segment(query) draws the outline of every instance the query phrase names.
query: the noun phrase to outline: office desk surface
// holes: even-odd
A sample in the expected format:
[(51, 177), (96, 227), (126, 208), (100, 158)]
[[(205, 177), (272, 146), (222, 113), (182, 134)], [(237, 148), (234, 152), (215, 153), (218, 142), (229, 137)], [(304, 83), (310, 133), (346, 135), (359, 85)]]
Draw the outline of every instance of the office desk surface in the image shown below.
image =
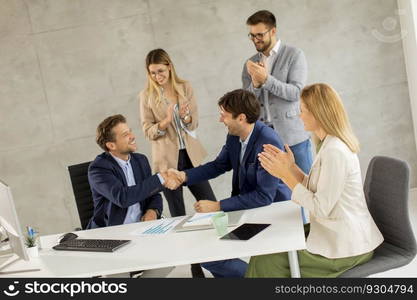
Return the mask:
[[(2, 277), (88, 277), (102, 275), (106, 275), (195, 263), (242, 257), (305, 249), (305, 241), (300, 207), (289, 201), (285, 201), (259, 208), (246, 210), (241, 222), (252, 223), (268, 223), (272, 225), (247, 241), (238, 241), (220, 240), (217, 236), (214, 229), (155, 235), (133, 235), (132, 233), (139, 230), (143, 230), (158, 221), (144, 222), (76, 232), (79, 238), (120, 239), (128, 239), (133, 241), (112, 253), (61, 251), (55, 251), (50, 247), (56, 244), (57, 238), (61, 235), (54, 235), (42, 237), (42, 248), (39, 258), (33, 259), (29, 262), (19, 262), (12, 265), (9, 269), (29, 268), (40, 267), (41, 271), (2, 275)], [(229, 227), (230, 232), (236, 227)]]

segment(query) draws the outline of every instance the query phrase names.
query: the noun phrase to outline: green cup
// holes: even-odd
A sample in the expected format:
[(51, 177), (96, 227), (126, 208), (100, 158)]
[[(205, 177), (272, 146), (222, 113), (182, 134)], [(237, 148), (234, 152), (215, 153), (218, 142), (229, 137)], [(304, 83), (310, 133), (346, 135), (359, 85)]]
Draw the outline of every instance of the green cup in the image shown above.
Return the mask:
[(218, 236), (220, 237), (226, 234), (227, 234), (228, 220), (228, 214), (224, 212), (217, 214), (212, 217), (211, 220), (214, 227)]

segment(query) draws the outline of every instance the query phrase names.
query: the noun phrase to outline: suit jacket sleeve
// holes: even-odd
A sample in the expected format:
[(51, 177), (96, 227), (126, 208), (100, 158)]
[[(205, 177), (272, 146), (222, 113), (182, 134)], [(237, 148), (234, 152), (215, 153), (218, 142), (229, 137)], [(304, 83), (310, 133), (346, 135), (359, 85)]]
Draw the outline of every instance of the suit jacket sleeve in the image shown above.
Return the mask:
[(184, 86), (185, 90), (185, 96), (189, 102), (189, 107), (190, 111), (191, 121), (189, 124), (185, 124), (185, 125), (188, 129), (192, 131), (197, 129), (198, 125), (199, 116), (198, 115), (198, 108), (196, 99), (192, 86), (187, 81)]
[(146, 91), (142, 91), (139, 96), (140, 110), (140, 116), (142, 127), (145, 137), (149, 139), (150, 140), (155, 140), (164, 135), (158, 135), (159, 123), (156, 119), (148, 102), (148, 99), (145, 92)]
[[(157, 193), (152, 195), (147, 198), (143, 207), (144, 208), (144, 212), (148, 209), (154, 209), (158, 210), (158, 216), (160, 216), (162, 212), (163, 207), (162, 200), (160, 193)], [(152, 173), (149, 162), (145, 155), (140, 157), (141, 161), (141, 165), (144, 171), (146, 179), (147, 178), (153, 178)], [(159, 183), (159, 179), (158, 177), (158, 181)]]
[(277, 190), (276, 188), (280, 181), (274, 177), (270, 175), (258, 164), (256, 175), (257, 181), (262, 184), (257, 184), (256, 189), (250, 192), (244, 194), (240, 194), (220, 201), (221, 210), (226, 211), (230, 211), (246, 209), (270, 205), (273, 201), (275, 197)]
[(294, 57), (289, 67), (288, 76), (287, 82), (283, 82), (277, 79), (272, 75), (268, 75), (267, 79), (262, 88), (265, 89), (274, 95), (280, 98), (291, 102), (299, 100), (301, 90), (304, 86), (306, 82), (307, 78), (307, 64), (305, 56), (302, 50), (298, 49), (294, 56)]
[(253, 85), (251, 77), (247, 71), (246, 62), (243, 67), (242, 76), (242, 88), (255, 94), (255, 95), (258, 99), (262, 91), (262, 89), (256, 88)]
[(318, 217), (327, 218), (340, 198), (345, 187), (346, 176), (348, 168), (348, 163), (345, 154), (338, 149), (330, 148), (322, 153), (319, 179), (318, 179), (316, 192), (309, 191), (303, 184), (297, 184), (293, 190), (292, 201), (308, 209), (314, 216)]
[(185, 170), (187, 177), (187, 185), (192, 185), (202, 181), (207, 180), (218, 177), (220, 175), (232, 169), (232, 165), (231, 163), (228, 143), (226, 142), (221, 151), (214, 161), (205, 164), (195, 168), (191, 169)]
[(256, 188), (250, 192), (244, 193), (225, 199), (220, 202), (221, 210), (225, 211), (229, 211), (247, 209), (269, 205), (275, 200), (282, 201), (291, 199), (291, 191), (284, 183), (264, 170), (257, 159), (258, 155), (262, 150), (262, 144), (272, 144), (282, 150), (283, 150), (283, 145), (278, 139), (270, 139), (267, 141), (260, 142), (261, 146), (256, 152)]
[(93, 164), (89, 167), (88, 177), (91, 187), (115, 205), (116, 205), (122, 208), (127, 208), (136, 203), (146, 201), (148, 197), (152, 196), (159, 192), (163, 188), (157, 175), (146, 178), (140, 182), (136, 182), (136, 185), (128, 187), (124, 186), (120, 178), (115, 175), (113, 170), (109, 167), (103, 165)]
[[(266, 172), (259, 162), (258, 158), (258, 154), (263, 151), (263, 144), (271, 144), (283, 150), (284, 146), (280, 140), (273, 131), (268, 128), (263, 133), (264, 137), (258, 141), (255, 150), (255, 159), (253, 163), (256, 173), (255, 182), (253, 182), (255, 188), (249, 192), (243, 193), (242, 192), (238, 195), (220, 201), (220, 206), (223, 211), (227, 211), (247, 209), (269, 205), (275, 201), (282, 201), (291, 199), (291, 190), (279, 179)], [(249, 172), (249, 164), (246, 171)]]

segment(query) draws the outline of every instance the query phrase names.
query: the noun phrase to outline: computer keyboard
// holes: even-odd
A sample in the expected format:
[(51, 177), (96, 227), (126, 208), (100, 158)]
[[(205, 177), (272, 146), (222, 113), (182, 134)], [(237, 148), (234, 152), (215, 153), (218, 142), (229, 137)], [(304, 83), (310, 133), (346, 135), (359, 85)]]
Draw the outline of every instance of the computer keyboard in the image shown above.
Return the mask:
[(83, 251), (104, 252), (113, 252), (119, 248), (129, 243), (131, 240), (122, 240), (100, 239), (75, 239), (66, 241), (57, 245), (52, 248), (56, 250), (79, 251)]

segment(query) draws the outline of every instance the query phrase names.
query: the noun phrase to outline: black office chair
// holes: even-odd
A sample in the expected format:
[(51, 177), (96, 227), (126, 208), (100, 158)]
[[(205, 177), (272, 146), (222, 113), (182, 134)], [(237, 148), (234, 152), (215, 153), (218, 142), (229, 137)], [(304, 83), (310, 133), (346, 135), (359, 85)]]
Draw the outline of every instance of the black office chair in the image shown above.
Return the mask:
[(90, 220), (93, 215), (94, 208), (91, 190), (88, 180), (88, 168), (91, 162), (86, 162), (80, 164), (69, 166), (68, 169), (69, 172), (73, 190), (82, 229), (85, 230)]
[[(75, 165), (68, 166), (68, 170), (70, 175), (71, 182), (79, 216), (82, 230), (85, 230), (94, 212), (94, 207), (92, 195), (88, 178), (88, 168), (91, 162), (87, 162)], [(131, 278), (136, 278), (140, 277), (143, 273), (143, 271), (137, 271), (129, 273)]]
[[(70, 166), (68, 168), (78, 212), (81, 224), (83, 230), (85, 230), (90, 220), (93, 215), (94, 209), (93, 201), (90, 186), (88, 179), (88, 168), (91, 162), (88, 162)], [(192, 264), (191, 271), (192, 269), (192, 278), (203, 278), (205, 277), (200, 265), (201, 264)], [(130, 277), (135, 278), (140, 277), (143, 273), (143, 271), (137, 271), (135, 272), (130, 272)]]
[(375, 156), (370, 163), (367, 172), (364, 186), (364, 190), (369, 210), (384, 238), (384, 242), (380, 246), (375, 249), (373, 258), (368, 262), (362, 265), (357, 266), (343, 273), (340, 277), (366, 277), (370, 275), (406, 265), (412, 261), (416, 255), (417, 251), (417, 247), (415, 237), (411, 225), (409, 215), (409, 168), (406, 162), (394, 158), (379, 156)]

